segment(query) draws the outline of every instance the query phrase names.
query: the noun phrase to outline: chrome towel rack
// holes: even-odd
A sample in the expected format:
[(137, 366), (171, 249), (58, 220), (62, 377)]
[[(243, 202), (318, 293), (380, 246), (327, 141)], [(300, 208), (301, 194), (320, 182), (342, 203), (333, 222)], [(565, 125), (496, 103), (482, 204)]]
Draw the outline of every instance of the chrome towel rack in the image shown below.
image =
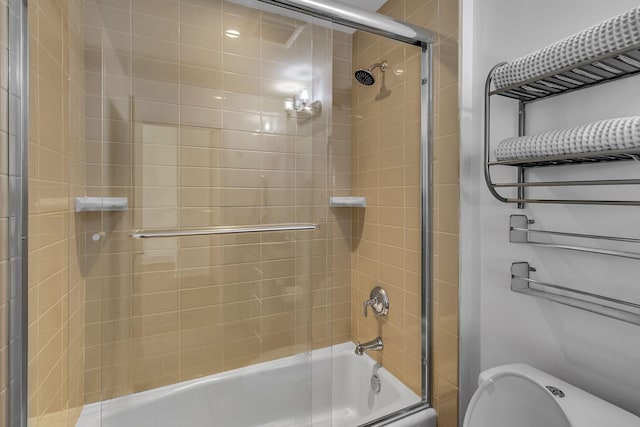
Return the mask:
[(214, 227), (203, 229), (181, 230), (153, 231), (138, 230), (132, 233), (131, 237), (135, 239), (163, 238), (178, 237), (185, 237), (234, 234), (272, 232), (291, 231), (316, 230), (319, 228), (317, 224), (307, 223), (299, 224), (272, 224), (262, 225), (240, 226)]
[(533, 233), (578, 238), (604, 240), (629, 243), (635, 243), (640, 244), (640, 239), (624, 237), (575, 233), (532, 229), (528, 226), (535, 223), (535, 220), (529, 218), (525, 215), (510, 215), (510, 221), (509, 242), (514, 243), (527, 244), (535, 246), (564, 249), (583, 252), (602, 254), (607, 255), (640, 260), (640, 253), (624, 251), (604, 249), (585, 246), (572, 245), (531, 240), (529, 235)]
[[(489, 73), (485, 82), (484, 101), (484, 125), (483, 140), (484, 178), (489, 191), (494, 198), (503, 203), (516, 203), (519, 208), (524, 208), (525, 203), (591, 205), (628, 206), (640, 206), (640, 200), (632, 199), (609, 200), (600, 196), (589, 198), (542, 198), (527, 196), (528, 189), (535, 187), (549, 188), (594, 187), (603, 189), (609, 186), (640, 186), (640, 179), (634, 178), (549, 181), (528, 181), (528, 170), (553, 166), (603, 162), (636, 160), (640, 158), (640, 149), (632, 148), (625, 150), (609, 150), (514, 160), (494, 160), (491, 137), (491, 99), (495, 96), (505, 97), (517, 101), (518, 137), (526, 136), (526, 106), (531, 103), (621, 79), (640, 75), (640, 45), (634, 44), (617, 50), (523, 81), (505, 87), (495, 88), (494, 79), (497, 70), (508, 63), (504, 62), (496, 64)], [(512, 178), (507, 182), (494, 182), (491, 173), (493, 169), (504, 168), (513, 169)], [(514, 190), (509, 193), (504, 191), (510, 188)]]
[(640, 325), (640, 304), (633, 303), (567, 287), (537, 280), (530, 278), (530, 273), (537, 271), (526, 262), (516, 262), (511, 264), (511, 290), (518, 293), (529, 295), (553, 301), (565, 305), (577, 308), (636, 325)]

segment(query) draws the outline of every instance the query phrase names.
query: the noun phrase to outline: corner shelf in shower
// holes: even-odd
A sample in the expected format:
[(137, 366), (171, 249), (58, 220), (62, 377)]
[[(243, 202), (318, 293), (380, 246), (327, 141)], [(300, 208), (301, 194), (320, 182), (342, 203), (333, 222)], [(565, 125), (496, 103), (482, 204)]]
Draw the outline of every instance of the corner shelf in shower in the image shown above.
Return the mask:
[(344, 196), (340, 197), (330, 197), (330, 207), (353, 207), (362, 208), (366, 207), (366, 197), (356, 196)]
[(119, 211), (128, 211), (128, 198), (124, 197), (75, 197), (75, 212), (96, 212)]
[[(608, 200), (604, 197), (574, 199), (561, 197), (544, 199), (526, 196), (526, 189), (533, 187), (598, 187), (640, 185), (640, 178), (561, 180), (563, 181), (527, 181), (527, 170), (533, 168), (640, 159), (640, 146), (621, 150), (606, 150), (511, 160), (496, 160), (491, 145), (491, 100), (493, 95), (518, 100), (518, 137), (525, 137), (525, 121), (526, 105), (530, 103), (640, 74), (640, 45), (635, 39), (633, 44), (582, 61), (569, 64), (561, 68), (537, 75), (530, 69), (541, 70), (550, 62), (544, 63), (544, 55), (558, 50), (558, 46), (564, 47), (571, 45), (571, 37), (548, 47), (544, 54), (541, 50), (532, 55), (508, 62), (498, 64), (490, 71), (485, 84), (484, 137), (484, 169), (485, 181), (492, 196), (503, 203), (517, 203), (520, 209), (527, 203), (640, 206), (640, 200)], [(515, 178), (510, 182), (497, 183), (492, 180), (491, 172), (494, 167), (513, 167)], [(532, 76), (505, 86), (505, 82), (523, 70), (531, 73)], [(502, 194), (497, 189), (514, 188), (518, 195), (509, 197)], [(636, 19), (639, 9), (633, 9), (624, 16), (631, 20)], [(570, 51), (566, 56), (580, 57), (580, 52)], [(496, 86), (496, 74), (502, 79), (500, 88)], [(535, 58), (538, 62), (532, 63), (530, 58)], [(603, 27), (601, 23), (598, 31)]]

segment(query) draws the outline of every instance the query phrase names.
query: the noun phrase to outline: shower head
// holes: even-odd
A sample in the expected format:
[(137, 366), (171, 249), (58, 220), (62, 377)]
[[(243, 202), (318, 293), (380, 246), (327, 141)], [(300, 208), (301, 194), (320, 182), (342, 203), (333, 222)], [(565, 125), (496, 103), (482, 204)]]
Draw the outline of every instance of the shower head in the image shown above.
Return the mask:
[(354, 76), (357, 81), (361, 84), (367, 86), (372, 86), (375, 82), (375, 78), (372, 72), (375, 68), (380, 68), (383, 72), (387, 69), (388, 64), (386, 60), (379, 63), (376, 63), (365, 69), (359, 69), (355, 72)]
[(375, 82), (375, 78), (371, 72), (371, 71), (364, 69), (360, 69), (356, 71), (354, 75), (356, 80), (361, 84), (366, 86), (370, 86), (374, 84)]

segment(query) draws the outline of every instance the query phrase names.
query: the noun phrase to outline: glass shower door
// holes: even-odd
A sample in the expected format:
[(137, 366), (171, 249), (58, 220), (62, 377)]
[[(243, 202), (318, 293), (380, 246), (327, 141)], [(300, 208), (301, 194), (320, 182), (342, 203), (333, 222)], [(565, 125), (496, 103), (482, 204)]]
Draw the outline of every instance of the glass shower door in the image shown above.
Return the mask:
[[(326, 159), (330, 103), (320, 110), (320, 103), (331, 98), (331, 30), (265, 9), (256, 1), (245, 6), (221, 0), (86, 2), (87, 193), (104, 197), (128, 197), (128, 212), (103, 212), (87, 218), (87, 281), (85, 402), (96, 402), (101, 423), (107, 426), (209, 425), (213, 418), (221, 425), (264, 425), (268, 421), (310, 426), (312, 419), (312, 348), (327, 343), (328, 255)], [(283, 377), (277, 367), (283, 363), (296, 367)], [(274, 225), (283, 231), (264, 231), (261, 227)], [(247, 405), (259, 405), (259, 410), (246, 411)]]

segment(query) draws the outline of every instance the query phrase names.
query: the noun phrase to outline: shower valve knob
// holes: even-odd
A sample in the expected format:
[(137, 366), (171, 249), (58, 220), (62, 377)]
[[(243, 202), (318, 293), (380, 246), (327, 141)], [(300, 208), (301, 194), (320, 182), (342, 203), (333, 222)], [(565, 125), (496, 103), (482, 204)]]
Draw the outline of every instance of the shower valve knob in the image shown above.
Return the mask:
[(389, 300), (386, 293), (380, 286), (375, 286), (372, 290), (370, 294), (370, 299), (363, 303), (364, 309), (364, 317), (368, 317), (368, 307), (371, 307), (375, 315), (379, 317), (384, 317), (388, 314), (389, 308)]

